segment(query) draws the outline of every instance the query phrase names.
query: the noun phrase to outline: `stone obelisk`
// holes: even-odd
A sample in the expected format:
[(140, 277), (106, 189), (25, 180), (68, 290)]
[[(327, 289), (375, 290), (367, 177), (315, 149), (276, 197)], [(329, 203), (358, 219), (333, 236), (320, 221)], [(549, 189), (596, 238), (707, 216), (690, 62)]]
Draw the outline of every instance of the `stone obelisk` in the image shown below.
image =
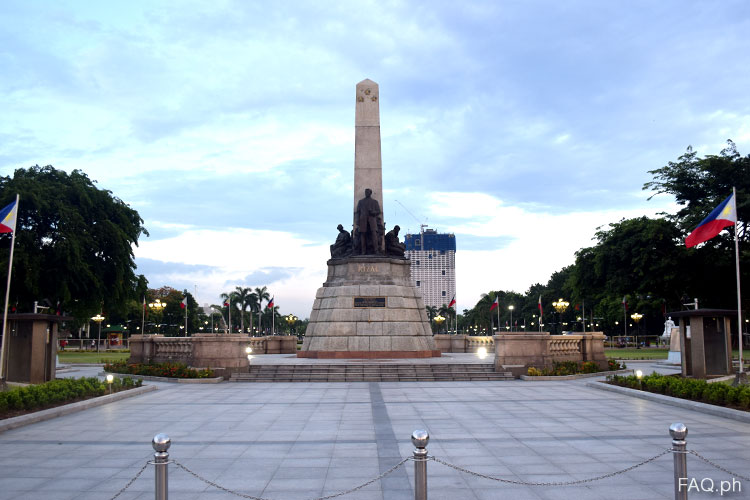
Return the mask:
[(359, 200), (363, 197), (366, 187), (373, 191), (372, 198), (378, 201), (382, 213), (385, 213), (383, 204), (382, 191), (382, 170), (379, 107), (379, 85), (367, 78), (356, 85), (355, 132), (355, 155), (353, 211), (355, 211)]
[[(326, 282), (317, 291), (302, 347), (296, 356), (308, 358), (418, 358), (440, 356), (440, 350), (436, 349), (429, 321), (421, 294), (410, 278), (410, 260), (383, 252), (357, 252), (334, 256), (333, 244)], [(372, 197), (379, 203), (382, 215), (382, 171), (380, 147), (379, 96), (378, 85), (370, 80), (365, 80), (356, 85), (354, 197), (354, 212), (368, 189), (372, 190)], [(341, 225), (339, 231), (346, 234)]]

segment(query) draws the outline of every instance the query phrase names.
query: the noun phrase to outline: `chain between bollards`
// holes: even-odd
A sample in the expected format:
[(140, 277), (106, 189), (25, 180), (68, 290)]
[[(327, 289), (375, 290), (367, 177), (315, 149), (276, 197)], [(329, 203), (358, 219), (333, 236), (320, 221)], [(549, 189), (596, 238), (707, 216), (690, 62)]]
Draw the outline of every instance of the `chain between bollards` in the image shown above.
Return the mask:
[(671, 424), (669, 431), (672, 438), (672, 448), (674, 463), (674, 496), (675, 500), (688, 500), (687, 470), (686, 439), (688, 430), (684, 423), (678, 423)]
[(413, 458), (415, 465), (415, 483), (414, 488), (415, 496), (415, 500), (427, 500), (427, 469), (428, 453), (426, 447), (429, 441), (429, 433), (425, 430), (416, 430), (412, 433), (411, 440), (415, 447), (413, 454)]
[(168, 471), (169, 455), (168, 450), (171, 444), (170, 438), (165, 434), (157, 434), (152, 441), (152, 446), (155, 451), (154, 455), (155, 479), (155, 500), (168, 500)]

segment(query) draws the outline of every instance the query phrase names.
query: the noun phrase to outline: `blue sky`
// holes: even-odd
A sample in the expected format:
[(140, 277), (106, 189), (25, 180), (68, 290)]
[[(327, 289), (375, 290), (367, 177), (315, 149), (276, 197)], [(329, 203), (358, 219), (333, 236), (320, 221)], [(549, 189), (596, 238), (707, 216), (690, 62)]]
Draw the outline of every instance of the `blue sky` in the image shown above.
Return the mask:
[[(727, 138), (735, 141), (741, 154), (750, 153), (750, 4), (743, 1), (701, 2), (502, 1), (474, 2), (231, 2), (51, 2), (3, 1), (0, 8), (0, 175), (10, 175), (15, 168), (49, 164), (68, 171), (78, 168), (140, 212), (151, 235), (135, 250), (137, 263), (154, 288), (165, 285), (196, 290), (199, 303), (217, 303), (219, 293), (238, 286), (268, 286), (282, 312), (308, 316), (316, 288), (325, 280), (325, 263), (339, 223), (350, 224), (353, 177), (355, 84), (367, 77), (379, 83), (385, 223), (416, 231), (422, 220), (438, 230), (457, 233), (458, 310), (471, 307), (489, 288), (522, 291), (573, 261), (576, 249), (590, 245), (596, 227), (624, 218), (674, 210), (673, 201), (664, 195), (649, 201), (641, 188), (651, 171), (678, 157), (690, 144), (701, 154), (718, 154)], [(394, 201), (402, 202), (417, 220)]]

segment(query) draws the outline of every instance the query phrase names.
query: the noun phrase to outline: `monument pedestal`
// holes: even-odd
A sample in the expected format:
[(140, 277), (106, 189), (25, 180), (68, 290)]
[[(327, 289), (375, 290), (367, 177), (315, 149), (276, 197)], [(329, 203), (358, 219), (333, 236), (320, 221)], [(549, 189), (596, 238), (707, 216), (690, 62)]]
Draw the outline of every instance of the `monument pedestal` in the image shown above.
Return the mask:
[(317, 292), (301, 351), (296, 356), (306, 358), (413, 358), (440, 357), (440, 351), (436, 347), (421, 294), (411, 282), (409, 259), (368, 255), (328, 260), (328, 279)]

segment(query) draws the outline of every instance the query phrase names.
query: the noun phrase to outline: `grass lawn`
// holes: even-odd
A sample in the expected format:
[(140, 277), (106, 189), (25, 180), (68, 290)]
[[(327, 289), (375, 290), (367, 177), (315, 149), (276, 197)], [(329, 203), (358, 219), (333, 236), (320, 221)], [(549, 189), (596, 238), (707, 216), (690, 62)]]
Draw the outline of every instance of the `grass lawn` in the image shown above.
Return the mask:
[(106, 361), (117, 361), (126, 360), (130, 357), (130, 352), (101, 352), (99, 353), (93, 352), (58, 351), (59, 362), (63, 364), (69, 364), (73, 363), (77, 364), (88, 363), (93, 364), (102, 363)]
[[(609, 358), (613, 359), (634, 360), (667, 359), (669, 350), (666, 348), (644, 348), (640, 349), (630, 348), (605, 348), (605, 355)], [(750, 350), (746, 349), (743, 349), (743, 360), (750, 360)], [(733, 358), (737, 359), (739, 351), (737, 350), (733, 350)]]
[(630, 348), (605, 348), (605, 353), (607, 358), (614, 359), (636, 360), (639, 359), (667, 359), (669, 350), (666, 348), (644, 348), (640, 349)]

